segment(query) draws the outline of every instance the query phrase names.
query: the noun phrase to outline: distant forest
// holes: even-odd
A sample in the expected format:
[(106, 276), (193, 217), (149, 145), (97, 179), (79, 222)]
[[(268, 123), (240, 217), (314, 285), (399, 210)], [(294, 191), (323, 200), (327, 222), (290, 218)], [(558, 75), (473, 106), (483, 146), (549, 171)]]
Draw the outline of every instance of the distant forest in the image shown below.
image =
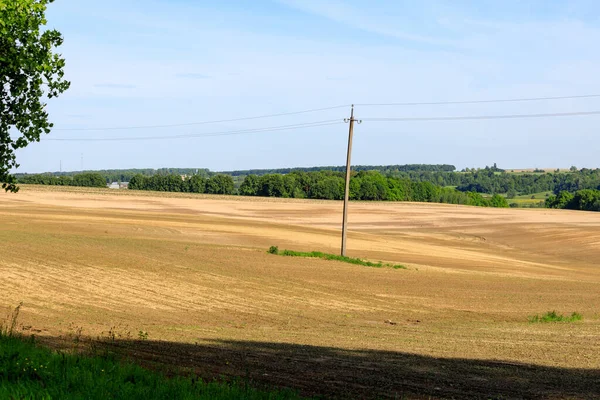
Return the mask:
[[(352, 177), (350, 187), (350, 198), (354, 200), (375, 201), (409, 201), (460, 204), (490, 207), (509, 207), (508, 202), (503, 196), (495, 195), (488, 199), (477, 193), (459, 191), (453, 188), (446, 188), (427, 182), (417, 182), (383, 175), (376, 171), (359, 171)], [(276, 197), (285, 198), (303, 198), (329, 200), (343, 200), (345, 182), (344, 173), (332, 171), (321, 171), (317, 172), (294, 172), (286, 174), (246, 175), (236, 194), (244, 196)], [(234, 182), (230, 175), (219, 174), (209, 178), (204, 178), (197, 175), (181, 179), (181, 175), (158, 175), (147, 177), (140, 175), (134, 176), (128, 185), (131, 190), (144, 190), (220, 194), (234, 194)]]
[(107, 185), (105, 177), (99, 173), (89, 172), (91, 173), (81, 173), (70, 176), (68, 175), (56, 176), (48, 174), (29, 175), (25, 175), (18, 178), (18, 182), (24, 184), (35, 184), (57, 186), (68, 186), (91, 187), (106, 187)]
[(131, 178), (128, 188), (131, 190), (144, 190), (174, 192), (195, 193), (220, 194), (230, 195), (235, 194), (235, 189), (234, 182), (231, 176), (222, 174), (217, 174), (209, 178), (206, 178), (200, 175), (194, 175), (184, 178), (180, 175), (171, 174), (169, 175), (160, 175), (146, 176), (139, 174)]
[[(351, 198), (357, 200), (393, 200), (447, 202), (458, 204), (473, 204), (474, 193), (481, 194), (485, 200), (497, 194), (509, 199), (520, 196), (552, 191), (555, 195), (544, 204), (548, 207), (592, 210), (595, 206), (595, 193), (600, 190), (600, 169), (578, 169), (573, 166), (569, 172), (547, 172), (541, 171), (513, 173), (499, 168), (495, 165), (479, 169), (468, 169), (458, 172), (453, 165), (414, 165), (352, 166)], [(230, 171), (218, 173), (206, 169), (184, 168), (140, 169), (50, 173), (33, 175), (16, 174), (19, 183), (79, 186), (101, 186), (111, 182), (130, 182), (130, 189), (208, 193), (237, 194), (255, 196), (314, 198), (325, 199), (340, 199), (343, 192), (345, 166), (293, 168)], [(579, 197), (565, 201), (565, 192), (573, 196), (582, 191), (584, 201), (577, 203)], [(417, 194), (425, 187), (433, 194), (425, 198)]]
[[(98, 173), (105, 177), (107, 183), (114, 182), (128, 182), (136, 175), (150, 176), (157, 175), (169, 175), (173, 174), (190, 176), (193, 175), (199, 175), (206, 178), (219, 174), (228, 175), (234, 177), (243, 177), (251, 174), (260, 176), (268, 174), (287, 174), (293, 172), (315, 172), (324, 171), (345, 172), (345, 166), (324, 166), (322, 167), (263, 169), (242, 170), (218, 172), (214, 172), (204, 168), (171, 168), (149, 169), (121, 169), (105, 170), (83, 171), (59, 172), (49, 172), (41, 174), (15, 174), (15, 178), (19, 179), (33, 175), (66, 176), (71, 176), (83, 173)], [(451, 172), (456, 170), (455, 166), (451, 165), (441, 165), (416, 164), (412, 165), (365, 166), (352, 166), (352, 171), (377, 171), (386, 175), (400, 172), (417, 171), (446, 172)]]
[(104, 170), (82, 171), (60, 172), (49, 172), (41, 174), (22, 174), (18, 173), (13, 175), (18, 179), (19, 182), (24, 183), (22, 180), (32, 176), (52, 176), (59, 177), (63, 176), (68, 177), (85, 173), (94, 173), (99, 174), (104, 178), (106, 183), (117, 182), (129, 182), (133, 176), (138, 175), (148, 176), (159, 175), (168, 175), (172, 174), (185, 175), (199, 175), (203, 177), (209, 177), (216, 174), (207, 169), (202, 168), (161, 168), (159, 169), (118, 169)]
[[(418, 164), (410, 164), (406, 165), (389, 165), (385, 166), (369, 165), (358, 165), (352, 166), (352, 170), (356, 172), (365, 171), (377, 171), (386, 175), (401, 172), (418, 171), (441, 172), (452, 172), (456, 170), (456, 166), (443, 164), (442, 165)], [(225, 171), (221, 173), (233, 176), (238, 176), (255, 175), (260, 176), (270, 174), (288, 174), (294, 172), (318, 172), (322, 171), (345, 172), (347, 166), (323, 166), (321, 167), (310, 167), (306, 168), (302, 167), (292, 168), (266, 169), (236, 170), (238, 171)]]

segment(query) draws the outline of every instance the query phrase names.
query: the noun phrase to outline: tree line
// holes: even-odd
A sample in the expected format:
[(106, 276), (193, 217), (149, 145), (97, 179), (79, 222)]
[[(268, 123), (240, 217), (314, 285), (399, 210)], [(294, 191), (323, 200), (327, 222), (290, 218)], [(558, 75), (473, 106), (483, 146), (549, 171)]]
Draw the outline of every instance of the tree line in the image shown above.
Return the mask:
[[(327, 171), (316, 172), (294, 172), (287, 174), (246, 175), (237, 191), (232, 176), (223, 174), (217, 174), (207, 178), (201, 175), (157, 174), (148, 176), (141, 174), (133, 175), (129, 182), (129, 189), (190, 193), (198, 193), (289, 198), (300, 198), (330, 200), (342, 200), (344, 195), (345, 176), (343, 172)], [(457, 204), (490, 207), (509, 207), (506, 197), (497, 193), (486, 197), (475, 191), (465, 191), (438, 185), (426, 180), (420, 181), (389, 175), (385, 176), (377, 171), (360, 171), (352, 173), (350, 184), (350, 199), (366, 201), (406, 201)], [(551, 208), (592, 211), (600, 211), (600, 186), (596, 189), (562, 190), (546, 199), (545, 206)], [(48, 174), (27, 175), (19, 177), (19, 183), (64, 186), (97, 187), (106, 187), (107, 180), (101, 173), (80, 173), (80, 174), (56, 176)], [(598, 170), (582, 170), (571, 174), (544, 174), (565, 177), (561, 182), (563, 187), (570, 189), (588, 185), (594, 185)], [(514, 175), (521, 178), (526, 175)]]
[[(198, 175), (207, 178), (216, 174), (205, 168), (162, 168), (156, 169), (148, 168), (146, 169), (114, 169), (90, 171), (52, 172), (43, 174), (57, 177), (64, 176), (71, 176), (78, 175), (82, 173), (96, 173), (103, 176), (107, 183), (116, 182), (129, 182), (134, 176), (139, 175), (147, 176), (175, 174), (182, 175)], [(17, 174), (13, 175), (20, 181), (27, 177), (32, 176), (29, 174)]]
[(567, 173), (557, 172), (525, 174), (503, 173), (497, 174), (483, 170), (463, 176), (460, 183), (457, 187), (458, 190), (469, 191), (474, 191), (482, 193), (508, 193), (510, 198), (510, 193), (519, 194), (532, 194), (547, 191), (551, 191), (556, 194), (562, 191), (575, 191), (585, 189), (596, 189), (600, 188), (600, 169), (580, 169), (582, 170)]
[[(523, 173), (513, 173), (500, 169), (495, 165), (481, 169), (470, 169), (459, 172), (454, 171), (455, 167), (451, 165), (427, 165), (415, 164), (413, 165), (366, 166), (356, 166), (352, 168), (354, 172), (378, 171), (383, 175), (418, 182), (428, 182), (441, 187), (452, 186), (463, 192), (474, 192), (491, 195), (496, 194), (505, 194), (510, 198), (517, 196), (551, 191), (557, 194), (561, 191), (573, 192), (585, 189), (600, 189), (600, 169), (582, 169), (572, 168), (571, 172)], [(101, 174), (108, 183), (115, 181), (127, 182), (137, 175), (149, 176), (162, 175), (179, 175), (190, 176), (199, 175), (206, 179), (219, 174), (206, 169), (188, 168), (163, 168), (161, 169), (141, 169), (93, 171)], [(310, 168), (295, 168), (267, 170), (254, 170), (223, 172), (222, 175), (229, 175), (233, 177), (236, 189), (241, 185), (246, 176), (252, 175), (259, 176), (278, 174), (289, 175), (293, 174), (326, 172), (335, 173), (345, 173), (345, 167), (314, 167)], [(54, 176), (70, 176), (75, 173), (51, 173)], [(29, 176), (16, 174), (19, 180)]]
[[(496, 194), (507, 194), (509, 198), (519, 195), (524, 195), (550, 191), (557, 193), (564, 190), (573, 192), (584, 189), (600, 189), (600, 169), (580, 169), (573, 168), (567, 173), (558, 171), (542, 173), (514, 173), (499, 168), (495, 165), (479, 169), (467, 169), (460, 172), (455, 171), (455, 167), (450, 165), (408, 165), (386, 166), (352, 166), (353, 172), (379, 171), (383, 175), (420, 182), (429, 182), (441, 187), (452, 186), (463, 192), (474, 192), (491, 195)], [(225, 172), (237, 179), (249, 175), (289, 174), (303, 172), (318, 172), (322, 171), (337, 172), (345, 172), (345, 167), (316, 167), (312, 168), (237, 171)]]
[(230, 175), (218, 174), (208, 178), (198, 175), (193, 175), (188, 177), (176, 174), (146, 176), (139, 174), (132, 177), (129, 183), (128, 188), (132, 190), (144, 190), (174, 192), (191, 193), (223, 194), (230, 195), (235, 193), (234, 181)]
[(561, 191), (557, 194), (547, 198), (545, 204), (547, 208), (567, 209), (589, 211), (600, 211), (600, 190), (584, 189), (583, 190), (579, 190), (572, 193), (567, 191)]
[(455, 186), (459, 191), (468, 192), (474, 192), (488, 194), (508, 194), (508, 198), (521, 194), (531, 194), (548, 191), (556, 193), (563, 191), (574, 191), (586, 189), (600, 189), (600, 169), (583, 169), (569, 172), (525, 173), (500, 172), (488, 167), (489, 168), (466, 172), (442, 172), (414, 171), (394, 173), (390, 175), (400, 178), (409, 179), (415, 181), (426, 181), (442, 186)]
[[(343, 194), (343, 171), (328, 170), (310, 171), (296, 170), (284, 174), (278, 173), (263, 174), (264, 170), (257, 174), (238, 175), (218, 174), (206, 169), (182, 168), (165, 168), (159, 169), (107, 170), (82, 174), (62, 173), (35, 175), (17, 175), (19, 183), (29, 183), (59, 185), (96, 186), (100, 187), (98, 174), (108, 183), (115, 181), (134, 181), (132, 188), (147, 190), (232, 194), (237, 192), (248, 195), (332, 199), (339, 199)], [(402, 196), (397, 195), (396, 182), (430, 183), (434, 187), (439, 187), (439, 196), (456, 199), (443, 201), (459, 204), (468, 204), (469, 199), (456, 193), (452, 188), (456, 188), (458, 192), (490, 195), (501, 194), (510, 199), (518, 195), (531, 194), (550, 191), (557, 195), (563, 191), (574, 193), (581, 190), (600, 190), (600, 169), (583, 169), (571, 168), (571, 172), (523, 173), (513, 173), (499, 169), (497, 166), (459, 171), (446, 171), (455, 167), (444, 165), (379, 166), (388, 173), (368, 170), (353, 170), (353, 178), (351, 184), (351, 198), (361, 200), (401, 200)], [(73, 178), (79, 175), (85, 176), (88, 174), (96, 174), (96, 180)], [(223, 175), (233, 177), (233, 189), (229, 189), (231, 180), (224, 181)], [(388, 185), (388, 190), (383, 190), (383, 180), (393, 178)], [(364, 177), (381, 175), (380, 182), (371, 182), (372, 178)], [(363, 189), (356, 189), (361, 181), (365, 181)], [(206, 186), (215, 176), (219, 176), (210, 186)], [(406, 192), (409, 185), (404, 184), (402, 190)], [(415, 192), (419, 192), (420, 188), (415, 185)], [(140, 176), (148, 178), (145, 182)], [(199, 177), (203, 178), (202, 182), (198, 181)]]
[[(158, 175), (150, 176), (136, 175), (129, 181), (129, 189), (193, 193), (222, 194), (249, 196), (319, 199), (324, 200), (343, 200), (345, 181), (343, 173), (331, 171), (321, 171), (317, 172), (296, 172), (285, 174), (247, 175), (236, 192), (233, 179), (230, 175), (219, 174), (207, 179), (197, 175), (186, 177), (175, 175)], [(350, 184), (350, 198), (354, 200), (375, 201), (413, 201), (472, 205), (490, 207), (509, 207), (504, 196), (496, 195), (486, 199), (480, 193), (464, 193), (451, 188), (444, 188), (428, 182), (416, 182), (383, 175), (375, 171), (362, 171), (353, 174)]]
[[(324, 166), (322, 167), (308, 167), (264, 169), (239, 170), (219, 172), (215, 172), (205, 168), (165, 168), (153, 169), (149, 168), (145, 169), (115, 169), (90, 171), (56, 172), (49, 172), (45, 174), (56, 176), (70, 176), (85, 172), (96, 172), (101, 174), (106, 178), (107, 182), (129, 182), (133, 176), (140, 174), (146, 176), (175, 174), (191, 176), (192, 175), (200, 175), (206, 178), (219, 174), (229, 175), (233, 177), (243, 177), (252, 174), (261, 176), (262, 175), (277, 173), (278, 174), (287, 174), (293, 172), (313, 172), (324, 171), (345, 172), (345, 166)], [(360, 165), (351, 167), (355, 171), (378, 171), (386, 175), (400, 172), (417, 171), (440, 171), (451, 172), (456, 170), (456, 166), (444, 164), (410, 164), (406, 165), (389, 165), (385, 166), (377, 165)], [(29, 174), (16, 173), (14, 177), (23, 178)]]
[(43, 185), (66, 186), (93, 187), (106, 187), (107, 183), (104, 177), (98, 173), (81, 173), (70, 176), (56, 176), (45, 174), (29, 175), (20, 177), (17, 183), (28, 184), (39, 184)]
[[(509, 207), (504, 196), (496, 195), (488, 199), (477, 193), (464, 193), (451, 188), (445, 188), (429, 182), (418, 182), (384, 175), (375, 171), (360, 171), (353, 174), (350, 183), (349, 194), (351, 200), (376, 201), (405, 201), (428, 202), (498, 207)], [(318, 172), (295, 172), (288, 174), (247, 175), (239, 188), (239, 194), (245, 196), (322, 199), (329, 200), (343, 200), (345, 183), (344, 173), (330, 171)]]
[[(408, 164), (406, 165), (358, 165), (352, 166), (352, 170), (357, 172), (364, 171), (377, 171), (385, 175), (402, 172), (417, 171), (444, 172), (451, 172), (456, 170), (455, 165), (439, 164)], [(245, 170), (225, 171), (221, 173), (233, 176), (238, 176), (255, 175), (260, 176), (270, 174), (289, 174), (295, 172), (318, 172), (322, 171), (345, 172), (347, 166), (321, 166), (319, 167), (304, 167), (288, 168), (266, 169), (255, 169)]]

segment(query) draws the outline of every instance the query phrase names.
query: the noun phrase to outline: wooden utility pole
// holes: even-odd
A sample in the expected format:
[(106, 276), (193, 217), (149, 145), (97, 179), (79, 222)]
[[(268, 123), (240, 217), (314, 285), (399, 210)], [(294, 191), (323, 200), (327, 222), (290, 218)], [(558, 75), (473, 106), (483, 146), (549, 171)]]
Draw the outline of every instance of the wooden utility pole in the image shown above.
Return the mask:
[(346, 256), (347, 225), (348, 210), (349, 196), (350, 185), (351, 171), (351, 160), (352, 146), (353, 132), (354, 122), (361, 123), (362, 121), (354, 119), (354, 105), (352, 105), (351, 110), (351, 114), (350, 119), (344, 119), (345, 122), (349, 122), (349, 133), (348, 142), (347, 157), (346, 170), (345, 189), (344, 198), (343, 213), (342, 232), (341, 255)]

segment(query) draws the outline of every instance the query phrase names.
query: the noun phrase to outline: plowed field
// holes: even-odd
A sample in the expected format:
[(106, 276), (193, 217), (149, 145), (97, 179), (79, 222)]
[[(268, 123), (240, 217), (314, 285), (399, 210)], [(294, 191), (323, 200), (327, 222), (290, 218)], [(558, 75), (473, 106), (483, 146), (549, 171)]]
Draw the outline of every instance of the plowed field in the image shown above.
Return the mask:
[[(23, 301), (18, 329), (52, 340), (79, 334), (94, 337), (114, 334), (124, 345), (147, 331), (149, 340), (139, 345), (136, 356), (147, 362), (163, 362), (192, 368), (204, 376), (226, 375), (247, 376), (258, 382), (293, 387), (307, 394), (322, 394), (340, 397), (373, 397), (380, 396), (592, 398), (600, 393), (600, 213), (537, 209), (491, 209), (436, 204), (351, 202), (348, 247), (350, 256), (404, 265), (409, 269), (372, 268), (331, 261), (270, 255), (266, 251), (271, 245), (302, 251), (339, 252), (341, 202), (268, 199), (24, 186), (18, 194), (0, 194), (0, 306), (7, 311)], [(555, 310), (562, 314), (581, 313), (585, 319), (572, 323), (528, 323), (529, 316)]]

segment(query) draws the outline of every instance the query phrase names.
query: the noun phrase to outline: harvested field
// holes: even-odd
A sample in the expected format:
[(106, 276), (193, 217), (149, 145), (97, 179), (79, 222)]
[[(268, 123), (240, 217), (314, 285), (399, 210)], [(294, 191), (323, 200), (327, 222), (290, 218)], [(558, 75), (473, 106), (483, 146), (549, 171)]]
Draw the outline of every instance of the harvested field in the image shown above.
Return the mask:
[[(433, 204), (401, 203), (350, 203), (348, 256), (408, 266), (407, 270), (365, 267), (325, 260), (274, 256), (265, 252), (272, 245), (300, 251), (338, 252), (340, 238), (341, 202), (331, 202), (23, 186), (19, 194), (0, 194), (0, 238), (2, 245), (0, 260), (0, 304), (6, 311), (23, 301), (19, 323), (24, 330), (57, 344), (81, 329), (84, 336), (106, 336), (111, 329), (121, 341), (113, 343), (144, 362), (159, 362), (191, 368), (205, 377), (224, 375), (251, 377), (256, 382), (297, 388), (303, 393), (343, 397), (411, 397), (600, 398), (600, 213), (539, 209), (493, 209)], [(528, 317), (554, 310), (563, 314), (582, 313), (583, 322), (530, 324)], [(128, 345), (141, 331), (148, 332), (149, 341)]]

